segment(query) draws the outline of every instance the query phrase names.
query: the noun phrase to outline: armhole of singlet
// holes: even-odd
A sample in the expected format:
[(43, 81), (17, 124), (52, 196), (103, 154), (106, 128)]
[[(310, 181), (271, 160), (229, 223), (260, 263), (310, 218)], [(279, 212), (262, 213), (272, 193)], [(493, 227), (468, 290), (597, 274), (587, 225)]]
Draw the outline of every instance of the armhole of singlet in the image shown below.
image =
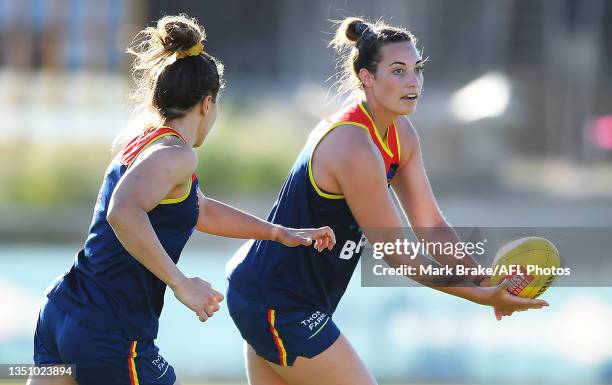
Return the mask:
[[(148, 142), (146, 144), (134, 157), (131, 163), (127, 165), (128, 170), (135, 161), (140, 154), (147, 148), (156, 142), (163, 137), (174, 136), (184, 140), (182, 137), (175, 133), (171, 132), (168, 132), (155, 137)], [(161, 200), (158, 204), (172, 204), (179, 203), (187, 199), (191, 192), (192, 186), (192, 177), (190, 177), (188, 182), (188, 186), (185, 193), (181, 196), (176, 198), (169, 198)]]
[(343, 121), (331, 125), (327, 130), (317, 141), (313, 146), (309, 156), (308, 163), (308, 174), (311, 184), (318, 195), (324, 198), (337, 200), (340, 199), (344, 199), (344, 195), (340, 194), (331, 194), (324, 191), (316, 184), (312, 168), (312, 161), (314, 153), (319, 144), (323, 139), (326, 136), (334, 129), (340, 126), (345, 125), (351, 125), (359, 127), (365, 130), (369, 137), (370, 135), (369, 131), (366, 126), (362, 124), (357, 122), (347, 121)]

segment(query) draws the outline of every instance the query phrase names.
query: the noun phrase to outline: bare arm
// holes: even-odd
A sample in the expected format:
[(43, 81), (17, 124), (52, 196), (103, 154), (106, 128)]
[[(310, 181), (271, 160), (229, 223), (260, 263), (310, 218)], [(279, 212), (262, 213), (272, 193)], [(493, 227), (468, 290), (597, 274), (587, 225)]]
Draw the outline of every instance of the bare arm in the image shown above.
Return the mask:
[[(360, 134), (347, 128), (338, 127), (345, 130), (343, 135), (336, 135), (329, 140), (338, 140), (337, 146), (330, 142), (328, 148), (334, 148), (333, 161), (326, 162), (326, 166), (332, 173), (346, 199), (351, 211), (370, 242), (393, 242), (399, 238), (404, 238), (408, 235), (402, 228), (401, 218), (394, 205), (386, 183), (384, 164), (370, 140), (365, 133)], [(436, 289), (480, 304), (491, 305), (503, 305), (510, 308), (519, 309), (543, 306), (545, 302), (513, 297), (503, 289), (468, 286), (457, 287), (451, 286), (439, 286), (439, 281), (428, 276), (416, 274), (409, 277), (420, 283)], [(437, 265), (437, 263), (419, 254), (413, 260), (411, 256), (399, 254), (392, 254), (385, 257), (385, 261), (392, 266), (404, 265), (417, 267), (418, 272), (418, 266)], [(325, 154), (319, 159), (330, 159), (329, 154)]]
[(185, 278), (167, 254), (156, 235), (148, 218), (147, 213), (159, 204), (169, 193), (172, 189), (189, 178), (196, 165), (195, 154), (185, 146), (160, 144), (151, 147), (141, 154), (119, 182), (115, 189), (111, 198), (107, 218), (118, 238), (127, 251), (157, 277), (169, 286), (173, 287)]
[(197, 314), (203, 322), (219, 309), (218, 303), (223, 299), (222, 295), (212, 289), (208, 283), (198, 278), (187, 278), (177, 267), (163, 248), (146, 214), (160, 203), (172, 189), (188, 180), (195, 169), (197, 159), (193, 151), (177, 139), (168, 139), (144, 151), (121, 179), (115, 189), (111, 198), (107, 218), (118, 239), (130, 254), (157, 277), (171, 288), (178, 299)]
[(270, 223), (240, 210), (205, 196), (202, 192), (198, 190), (198, 195), (200, 211), (196, 229), (202, 232), (225, 237), (262, 240), (271, 240), (279, 242), (291, 247), (300, 245), (309, 246), (315, 239), (315, 248), (320, 251), (326, 248), (331, 249), (335, 244), (335, 237), (332, 230), (328, 226), (317, 229), (292, 229)]
[(198, 191), (199, 209), (200, 207), (199, 216), (196, 228), (199, 231), (219, 236), (235, 238), (263, 240), (268, 240), (273, 239), (276, 226), (249, 214), (213, 199), (205, 197), (201, 191)]
[[(401, 117), (396, 124), (398, 131), (402, 150), (400, 166), (392, 182), (392, 186), (403, 209), (406, 213), (413, 230), (419, 239), (423, 239), (429, 242), (450, 242), (454, 244), (460, 241), (454, 230), (445, 219), (440, 210), (433, 193), (423, 165), (419, 140), (416, 131), (409, 120)], [(459, 264), (469, 267), (478, 267), (478, 263), (470, 254), (460, 259), (451, 254), (436, 253), (433, 257), (440, 263), (451, 267)], [(473, 276), (470, 278), (479, 284), (487, 277), (483, 276)]]

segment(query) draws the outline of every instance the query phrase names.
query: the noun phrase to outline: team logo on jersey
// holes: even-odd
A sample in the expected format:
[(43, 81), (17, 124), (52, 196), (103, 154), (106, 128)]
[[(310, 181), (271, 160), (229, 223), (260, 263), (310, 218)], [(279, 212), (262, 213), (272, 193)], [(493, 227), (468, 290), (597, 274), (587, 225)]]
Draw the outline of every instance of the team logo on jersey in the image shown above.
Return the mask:
[(360, 240), (357, 242), (350, 240), (346, 240), (340, 252), (339, 257), (341, 259), (350, 260), (355, 253), (359, 254), (364, 246), (365, 246), (367, 242), (367, 238), (362, 233)]

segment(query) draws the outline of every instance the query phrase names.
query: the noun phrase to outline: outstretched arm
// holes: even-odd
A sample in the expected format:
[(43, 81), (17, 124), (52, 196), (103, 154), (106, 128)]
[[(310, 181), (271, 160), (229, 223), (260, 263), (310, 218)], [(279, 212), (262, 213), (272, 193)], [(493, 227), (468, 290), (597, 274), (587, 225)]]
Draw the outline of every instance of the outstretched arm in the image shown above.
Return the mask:
[[(401, 143), (401, 164), (392, 183), (392, 187), (418, 238), (433, 242), (446, 242), (457, 243), (459, 239), (454, 230), (443, 216), (436, 201), (424, 168), (420, 144), (416, 130), (407, 118), (400, 118), (396, 125)], [(475, 267), (479, 264), (470, 254), (459, 260), (450, 254), (437, 254), (432, 256), (441, 264), (453, 266), (460, 264), (470, 267)], [(485, 276), (472, 276), (471, 280), (478, 285), (486, 287), (491, 285), (490, 279)], [(499, 321), (503, 315), (511, 315), (512, 311), (495, 308), (495, 316)]]
[(198, 195), (200, 211), (196, 229), (202, 232), (225, 237), (262, 240), (273, 240), (291, 247), (302, 245), (309, 246), (315, 239), (315, 247), (319, 252), (325, 248), (331, 249), (335, 244), (335, 238), (332, 230), (328, 226), (317, 229), (293, 229), (273, 224), (235, 208), (205, 196), (202, 192), (198, 190)]
[[(450, 242), (454, 244), (461, 242), (454, 230), (442, 215), (433, 193), (423, 165), (420, 145), (416, 131), (408, 119), (403, 117), (398, 119), (397, 126), (402, 152), (400, 166), (392, 182), (393, 189), (418, 239), (423, 239), (429, 242)], [(478, 262), (470, 255), (466, 255), (460, 258), (450, 254), (438, 253), (432, 255), (440, 264), (453, 267), (459, 264), (469, 267), (478, 267)], [(477, 284), (483, 283), (487, 276), (471, 276), (472, 280)]]
[[(397, 239), (402, 239), (408, 236), (403, 229), (401, 218), (393, 203), (390, 193), (386, 186), (385, 170), (384, 164), (367, 135), (344, 135), (342, 146), (335, 146), (334, 161), (326, 163), (340, 187), (355, 218), (371, 243), (384, 242), (393, 242)], [(418, 273), (408, 277), (422, 284), (476, 303), (506, 308), (510, 310), (521, 310), (531, 308), (538, 308), (546, 305), (545, 301), (515, 297), (508, 293), (505, 288), (485, 288), (474, 286), (467, 282), (460, 286), (445, 285), (437, 278)], [(415, 266), (417, 271), (420, 271), (419, 266), (441, 266), (423, 255), (410, 256), (403, 254), (391, 254), (384, 257), (390, 266)]]

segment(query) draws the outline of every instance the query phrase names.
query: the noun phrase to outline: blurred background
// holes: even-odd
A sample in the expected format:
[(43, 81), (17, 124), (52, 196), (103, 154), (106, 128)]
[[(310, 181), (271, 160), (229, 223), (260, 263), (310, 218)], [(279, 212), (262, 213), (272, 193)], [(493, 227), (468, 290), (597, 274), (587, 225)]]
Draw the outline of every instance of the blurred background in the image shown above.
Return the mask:
[[(424, 95), (412, 120), (420, 136), (426, 168), (440, 205), (450, 223), (459, 226), (525, 226), (608, 227), (612, 227), (612, 2), (603, 0), (383, 0), (311, 0), (209, 1), (183, 0), (0, 0), (0, 230), (0, 363), (31, 363), (33, 331), (43, 291), (53, 278), (67, 270), (85, 238), (97, 192), (107, 163), (112, 159), (111, 142), (129, 121), (130, 57), (123, 52), (136, 32), (166, 14), (187, 13), (198, 18), (208, 31), (207, 51), (224, 61), (228, 86), (220, 100), (220, 117), (201, 150), (198, 174), (206, 194), (264, 217), (312, 126), (345, 102), (334, 90), (335, 55), (327, 46), (333, 32), (332, 21), (359, 14), (373, 20), (380, 17), (414, 31), (427, 62)], [(334, 318), (381, 383), (424, 384), (612, 384), (612, 290), (608, 288), (553, 288), (543, 296), (552, 306), (495, 322), (491, 310), (422, 288), (362, 288), (358, 271)], [(183, 381), (199, 383), (224, 382), (245, 383), (240, 338), (225, 309), (203, 325), (169, 294), (162, 318), (158, 344)], [(224, 264), (241, 242), (195, 234), (179, 263), (187, 274), (200, 276), (225, 290)]]

